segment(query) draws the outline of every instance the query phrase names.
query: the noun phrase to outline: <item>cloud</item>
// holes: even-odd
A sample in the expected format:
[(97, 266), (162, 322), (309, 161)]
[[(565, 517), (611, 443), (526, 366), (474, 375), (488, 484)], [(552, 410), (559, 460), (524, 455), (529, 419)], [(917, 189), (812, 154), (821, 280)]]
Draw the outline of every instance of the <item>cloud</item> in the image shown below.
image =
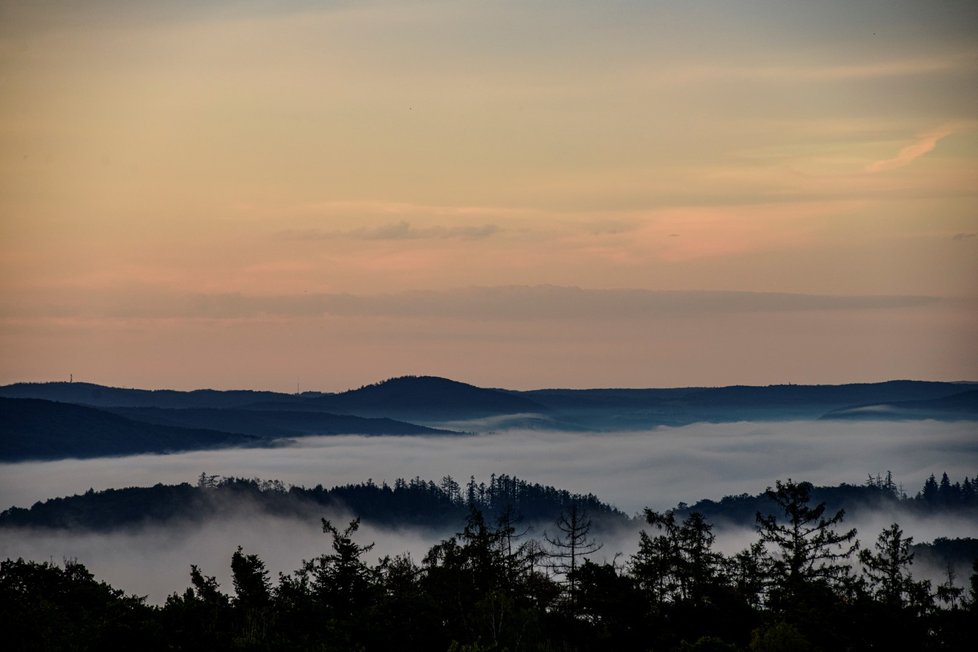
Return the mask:
[(962, 241), (973, 238), (978, 234), (971, 232), (973, 233), (958, 233), (953, 236), (951, 240), (958, 241)]
[[(192, 294), (160, 294), (140, 292), (92, 293), (53, 306), (36, 308), (46, 317), (87, 317), (129, 319), (239, 319), (276, 317), (367, 316), (446, 318), (470, 320), (534, 320), (567, 319), (598, 321), (609, 319), (649, 319), (727, 314), (782, 313), (830, 311), (879, 310), (927, 306), (942, 300), (936, 297), (916, 295), (834, 295), (725, 291), (656, 291), (636, 289), (588, 289), (566, 286), (524, 286), (473, 287), (442, 291), (413, 291), (375, 295), (328, 293), (292, 295), (246, 295), (238, 293)], [(7, 311), (0, 306), (0, 315)]]
[(365, 240), (410, 240), (433, 239), (459, 239), (472, 240), (488, 238), (499, 232), (500, 228), (494, 224), (488, 224), (473, 226), (449, 226), (437, 225), (425, 227), (414, 226), (409, 221), (401, 221), (370, 227), (364, 227), (343, 231), (325, 231), (314, 229), (286, 230), (275, 235), (280, 239), (289, 240), (330, 240), (343, 238)]
[(866, 170), (870, 172), (878, 172), (890, 170), (906, 166), (918, 158), (934, 150), (939, 141), (955, 132), (953, 127), (943, 127), (917, 138), (917, 141), (901, 149), (899, 153), (893, 158), (876, 161), (867, 166)]

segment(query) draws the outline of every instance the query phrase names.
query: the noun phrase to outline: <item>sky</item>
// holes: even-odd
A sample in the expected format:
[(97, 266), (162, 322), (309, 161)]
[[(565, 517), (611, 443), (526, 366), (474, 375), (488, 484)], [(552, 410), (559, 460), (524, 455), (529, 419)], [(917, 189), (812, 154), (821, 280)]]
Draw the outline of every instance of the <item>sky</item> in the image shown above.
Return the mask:
[(402, 374), (435, 374), (481, 385), (517, 388), (827, 383), (892, 379), (978, 380), (978, 5), (969, 1), (678, 2), (464, 1), (23, 2), (0, 2), (0, 383), (69, 379), (138, 387), (340, 390)]

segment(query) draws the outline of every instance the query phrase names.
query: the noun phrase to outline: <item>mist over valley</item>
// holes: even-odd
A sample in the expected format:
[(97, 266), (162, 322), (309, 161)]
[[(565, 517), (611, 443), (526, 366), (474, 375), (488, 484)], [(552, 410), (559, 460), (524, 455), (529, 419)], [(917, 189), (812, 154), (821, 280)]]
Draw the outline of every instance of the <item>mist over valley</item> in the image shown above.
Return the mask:
[[(446, 423), (461, 435), (338, 435), (288, 438), (271, 447), (224, 448), (175, 453), (8, 463), (0, 465), (0, 497), (4, 506), (25, 508), (48, 499), (116, 488), (195, 483), (200, 475), (278, 480), (286, 486), (327, 487), (367, 482), (393, 485), (399, 477), (438, 482), (450, 475), (463, 485), (472, 477), (484, 483), (493, 475), (505, 474), (580, 494), (591, 494), (634, 518), (646, 507), (660, 511), (699, 501), (759, 492), (786, 477), (820, 486), (864, 484), (868, 475), (890, 471), (900, 486), (913, 495), (930, 475), (946, 473), (953, 479), (973, 476), (978, 468), (977, 422), (954, 420), (848, 421), (844, 420), (746, 421), (665, 426), (633, 431), (553, 430), (498, 427), (519, 414)], [(228, 557), (237, 545), (259, 555), (273, 574), (289, 572), (321, 552), (327, 543), (317, 520), (324, 516), (341, 523), (355, 514), (340, 502), (324, 506), (308, 503), (303, 514), (264, 507), (250, 500), (229, 500), (226, 504), (212, 505), (193, 518), (180, 513), (168, 522), (142, 517), (123, 525), (103, 528), (0, 527), (0, 556), (46, 560), (76, 559), (115, 585), (158, 602), (186, 585), (186, 571), (193, 562), (229, 586)], [(974, 513), (922, 513), (891, 504), (847, 505), (848, 521), (868, 541), (894, 521), (920, 544), (940, 538), (978, 537)], [(460, 529), (465, 517), (458, 511), (454, 521), (420, 521), (408, 514), (383, 522), (366, 518), (358, 539), (376, 543), (376, 557), (407, 552), (419, 560), (429, 548)], [(595, 560), (627, 559), (637, 548), (642, 519), (627, 518), (605, 525), (597, 534), (605, 545)], [(754, 540), (753, 506), (747, 507), (747, 519), (714, 514), (718, 549), (732, 555)], [(554, 515), (521, 524), (534, 537), (553, 529)], [(917, 567), (917, 573), (939, 579), (944, 569), (935, 564)]]

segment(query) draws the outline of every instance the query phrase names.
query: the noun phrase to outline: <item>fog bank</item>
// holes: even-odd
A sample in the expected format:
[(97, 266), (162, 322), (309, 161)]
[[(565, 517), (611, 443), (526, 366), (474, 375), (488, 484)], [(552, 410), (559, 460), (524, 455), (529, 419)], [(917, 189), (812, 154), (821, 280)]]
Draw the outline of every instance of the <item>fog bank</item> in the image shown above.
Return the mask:
[[(233, 595), (229, 559), (239, 544), (248, 554), (258, 554), (267, 566), (273, 584), (277, 584), (279, 573), (287, 574), (300, 568), (303, 561), (331, 551), (330, 537), (322, 532), (319, 521), (277, 517), (244, 509), (234, 509), (205, 523), (178, 522), (106, 533), (32, 529), (0, 529), (0, 558), (19, 558), (60, 563), (67, 558), (86, 564), (96, 577), (130, 593), (146, 597), (151, 603), (162, 604), (170, 593), (182, 593), (190, 584), (190, 564), (197, 564), (204, 574), (216, 576), (222, 591)], [(931, 542), (935, 537), (978, 537), (978, 523), (957, 519), (930, 517), (911, 517), (905, 514), (861, 512), (858, 518), (845, 520), (840, 530), (856, 527), (862, 547), (872, 547), (880, 531), (895, 521), (918, 543)], [(417, 528), (382, 528), (364, 522), (355, 537), (359, 543), (376, 545), (364, 558), (373, 565), (380, 557), (408, 554), (419, 564), (430, 547), (454, 533), (452, 528), (441, 531)], [(638, 548), (640, 528), (656, 534), (640, 520), (616, 529), (592, 534), (603, 547), (591, 556), (594, 561), (626, 564)], [(753, 528), (715, 523), (716, 549), (731, 556), (759, 539)], [(946, 568), (915, 563), (910, 570), (917, 579), (930, 579), (935, 586), (946, 579)], [(528, 536), (542, 542), (544, 529), (555, 535), (552, 524), (531, 524)], [(971, 571), (967, 563), (954, 569), (959, 586), (966, 583)], [(323, 514), (339, 526), (347, 524), (349, 515), (336, 511)]]
[(646, 431), (592, 434), (528, 430), (516, 430), (458, 438), (333, 436), (300, 438), (291, 445), (273, 449), (229, 449), (175, 454), (0, 464), (0, 506), (28, 506), (39, 500), (107, 488), (193, 481), (201, 473), (280, 480), (290, 484), (330, 486), (373, 479), (377, 483), (416, 476), (437, 481), (447, 474), (464, 483), (471, 475), (486, 481), (491, 473), (506, 474), (580, 493), (591, 493), (631, 514), (647, 506), (660, 511), (684, 502), (742, 493), (756, 493), (780, 479), (808, 480), (820, 485), (863, 482), (869, 473), (891, 471), (908, 492), (917, 492), (928, 475), (946, 472), (955, 480), (978, 473), (978, 422), (861, 422), (797, 421), (789, 422), (750, 422), (661, 427)]

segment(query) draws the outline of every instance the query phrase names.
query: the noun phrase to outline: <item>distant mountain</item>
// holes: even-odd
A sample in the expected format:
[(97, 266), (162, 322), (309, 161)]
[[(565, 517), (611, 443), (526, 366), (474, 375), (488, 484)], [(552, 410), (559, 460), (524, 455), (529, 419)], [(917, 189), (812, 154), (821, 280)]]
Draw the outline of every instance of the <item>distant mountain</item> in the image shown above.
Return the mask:
[(546, 411), (545, 407), (532, 399), (504, 390), (480, 388), (472, 385), (438, 377), (426, 376), (406, 376), (388, 380), (338, 394), (325, 395), (308, 399), (306, 405), (334, 412), (363, 415), (383, 415), (430, 420), (438, 420), (461, 417), (474, 418), (494, 415), (536, 413)]
[[(581, 390), (552, 389), (528, 391), (520, 394), (542, 404), (561, 419), (596, 428), (641, 428), (659, 425), (684, 425), (696, 422), (726, 422), (748, 420), (816, 419), (832, 411), (866, 403), (904, 401), (928, 401), (942, 399), (973, 388), (969, 384), (901, 380), (867, 384), (813, 385), (734, 386), (715, 388), (634, 389), (603, 389)], [(934, 402), (930, 418), (960, 418), (949, 403), (944, 411)]]
[(35, 399), (20, 399), (0, 398), (0, 460), (11, 461), (73, 457), (84, 458), (149, 453), (158, 453), (221, 447), (254, 445), (260, 441), (253, 436), (209, 430), (142, 423), (90, 407)]
[(835, 385), (776, 385), (761, 387), (733, 386), (692, 391), (683, 399), (691, 404), (713, 406), (745, 406), (762, 407), (832, 405), (889, 401), (926, 400), (944, 397), (964, 389), (952, 383), (902, 380), (884, 382)]
[(281, 404), (301, 404), (302, 396), (265, 391), (238, 390), (224, 391), (206, 389), (190, 391), (164, 390), (151, 390), (110, 387), (95, 384), (78, 382), (51, 382), (47, 383), (19, 383), (0, 387), (0, 396), (10, 398), (32, 398), (100, 407), (214, 408), (240, 407), (259, 402)]
[(292, 410), (264, 410), (200, 408), (172, 409), (149, 407), (133, 408), (111, 408), (110, 412), (137, 421), (162, 425), (221, 430), (267, 438), (344, 434), (387, 435), (457, 434), (451, 431), (430, 428), (388, 418), (369, 418), (320, 412)]
[(923, 419), (946, 419), (956, 417), (962, 419), (978, 419), (978, 389), (929, 400), (898, 401), (883, 403), (875, 403), (852, 406), (829, 412), (821, 417), (825, 419), (866, 420)]
[[(198, 390), (189, 392), (116, 388), (82, 383), (22, 383), (0, 387), (0, 397), (33, 398), (107, 408), (126, 416), (160, 424), (207, 428), (268, 436), (345, 432), (352, 427), (365, 434), (424, 434), (408, 424), (341, 421), (341, 416), (391, 419), (454, 429), (489, 430), (507, 428), (542, 428), (571, 431), (645, 429), (661, 425), (678, 426), (698, 422), (766, 421), (821, 418), (978, 419), (974, 384), (901, 380), (876, 383), (833, 385), (791, 385), (670, 388), (664, 389), (548, 389), (525, 391), (485, 388), (434, 376), (405, 376), (339, 393), (306, 393), (299, 395), (272, 392)], [(163, 410), (192, 410), (182, 414)]]

